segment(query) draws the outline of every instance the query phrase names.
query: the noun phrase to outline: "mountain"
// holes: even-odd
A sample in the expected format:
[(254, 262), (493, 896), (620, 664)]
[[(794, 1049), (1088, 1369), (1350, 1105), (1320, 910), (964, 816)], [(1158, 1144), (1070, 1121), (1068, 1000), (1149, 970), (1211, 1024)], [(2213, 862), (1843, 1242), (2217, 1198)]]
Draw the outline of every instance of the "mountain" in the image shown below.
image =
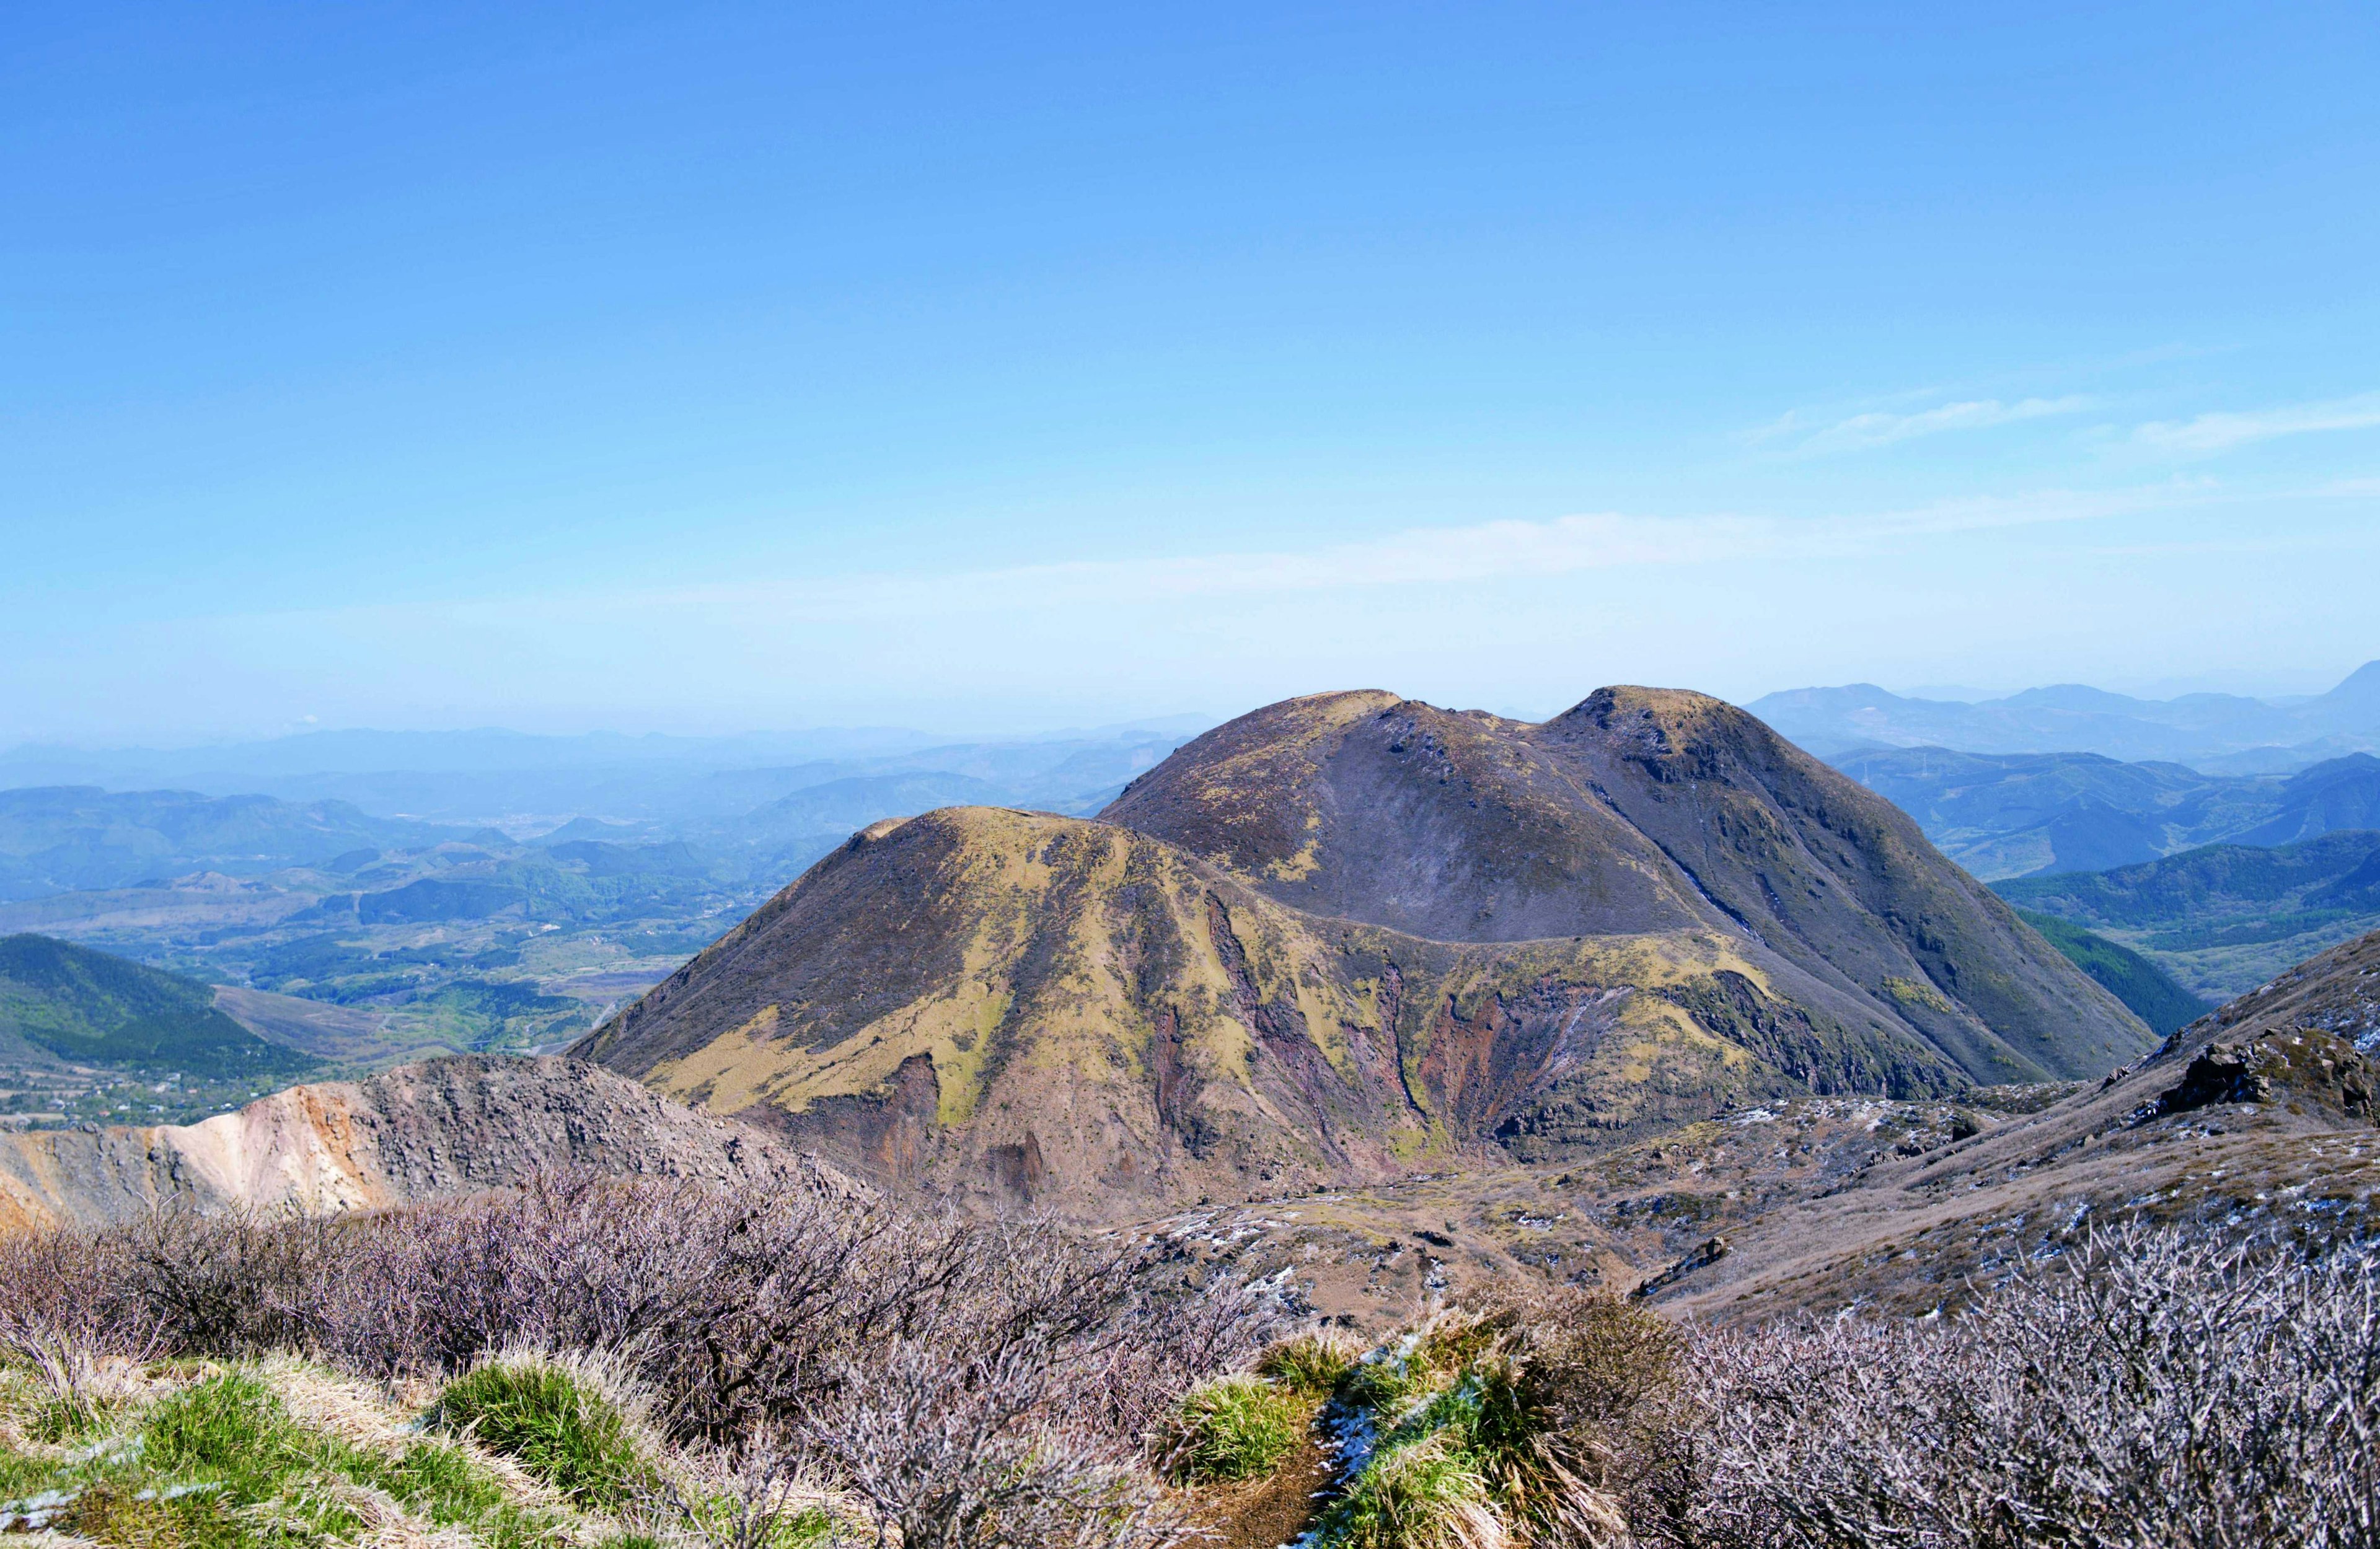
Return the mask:
[(2311, 954), (2380, 926), (2380, 830), (2348, 830), (2276, 848), (2221, 843), (2107, 871), (2010, 880), (1993, 884), (1997, 891), (2022, 908), (2055, 915), (2109, 937), (2153, 959), (2194, 993), (2230, 996), (2241, 993)]
[(1365, 692), (1289, 701), (1225, 725), (1176, 751), (1093, 820), (965, 807), (868, 828), (574, 1051), (688, 1101), (778, 1128), (875, 1173), (981, 1204), (1047, 1202), (1110, 1216), (1160, 1202), (1395, 1174), (1488, 1147), (1540, 1156), (1704, 1116), (1722, 1103), (1803, 1091), (1919, 1094), (2102, 1070), (2146, 1044), (2145, 1029), (1987, 892), (1938, 856), (1904, 816), (1730, 708), (1698, 695), (1621, 688), (1539, 727)]
[(1978, 1079), (2000, 1070), (2057, 1071), (2120, 1052), (2131, 1035), (2128, 1020), (1972, 879), (1946, 862), (1905, 816), (1722, 701), (1678, 690), (1606, 689), (1539, 726), (1373, 695), (1330, 696), (1266, 708), (1192, 742), (1101, 815), (1214, 859), (1283, 903), (1443, 938), (1490, 941), (1690, 926), (1730, 930), (1832, 991), (1893, 1020)]
[(2294, 768), (2341, 754), (2380, 749), (2380, 661), (2366, 664), (2325, 695), (2284, 705), (2237, 696), (2195, 693), (2168, 700), (2145, 700), (2073, 684), (2039, 688), (1981, 703), (1903, 697), (1869, 684), (1793, 690), (1765, 696), (1746, 708), (1791, 740), (1825, 756), (1838, 756), (1866, 745), (1951, 747), (1973, 753), (2006, 754), (2086, 751), (2122, 760), (2166, 760), (2209, 767), (2220, 759), (2252, 765), (2236, 772)]
[(456, 831), (413, 821), (374, 817), (341, 801), (290, 803), (261, 795), (211, 797), (186, 791), (109, 792), (85, 787), (42, 787), (0, 791), (0, 901), (29, 899), (64, 891), (122, 888), (144, 879), (201, 870), (248, 877), (292, 866), (322, 866), (357, 852), (438, 843)]
[(359, 1082), (296, 1086), (192, 1125), (0, 1133), (0, 1230), (30, 1225), (112, 1223), (134, 1217), (159, 1204), (320, 1211), (371, 1209), (424, 1198), (523, 1183), (538, 1173), (580, 1167), (618, 1174), (750, 1181), (847, 1192), (856, 1186), (822, 1165), (742, 1126), (692, 1111), (601, 1071), (551, 1058), (537, 1059), (449, 1059), (405, 1067)]
[(2169, 1034), (2205, 1013), (2211, 1008), (2148, 958), (2057, 916), (2020, 909), (2021, 917), (2157, 1034)]
[(2380, 827), (2380, 760), (2361, 753), (2311, 766), (2290, 778), (2207, 775), (2172, 762), (2127, 763), (2091, 753), (1996, 755), (1965, 753), (1935, 746), (1891, 748), (1869, 746), (1835, 756), (1829, 762), (1906, 810), (1945, 853), (1985, 879), (2114, 868), (2221, 841), (2270, 846), (2339, 829)]
[(0, 937), (0, 1058), (39, 1061), (43, 1055), (55, 1061), (187, 1072), (204, 1077), (291, 1075), (316, 1068), (321, 1062), (299, 1050), (268, 1041), (215, 1008), (213, 988), (137, 963), (39, 935)]
[(2227, 837), (2246, 844), (2280, 845), (2339, 830), (2380, 830), (2380, 760), (2368, 754), (2357, 754), (2313, 766), (2287, 781), (2281, 787), (2274, 814), (2260, 824)]

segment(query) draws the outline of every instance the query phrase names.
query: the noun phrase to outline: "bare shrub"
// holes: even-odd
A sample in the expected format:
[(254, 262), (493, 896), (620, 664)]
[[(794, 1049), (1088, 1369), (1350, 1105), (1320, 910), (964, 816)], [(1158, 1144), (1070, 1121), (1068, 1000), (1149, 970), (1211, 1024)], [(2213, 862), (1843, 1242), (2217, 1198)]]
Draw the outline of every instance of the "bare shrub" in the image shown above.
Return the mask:
[[(1159, 1287), (1146, 1246), (1033, 1221), (982, 1222), (868, 1199), (559, 1174), (503, 1193), (329, 1220), (289, 1216), (170, 1215), (74, 1242), (69, 1274), (110, 1327), (152, 1327), (164, 1350), (229, 1356), (291, 1348), (364, 1376), (443, 1376), (500, 1350), (593, 1351), (654, 1399), (654, 1421), (671, 1441), (722, 1454), (741, 1480), (817, 1474), (910, 1544), (959, 1543), (1166, 1544), (1186, 1531), (1138, 1458), (1148, 1427), (1184, 1389), (1257, 1349), (1278, 1324), (1278, 1306), (1261, 1289), (1222, 1275), (1203, 1288)], [(773, 1529), (783, 1507), (766, 1487), (719, 1530), (731, 1541)], [(0, 1302), (18, 1282), (0, 1262)]]
[(0, 1237), (0, 1354), (24, 1366), (42, 1390), (49, 1412), (42, 1422), (54, 1434), (67, 1434), (87, 1428), (141, 1386), (139, 1364), (159, 1347), (156, 1323), (120, 1295), (109, 1295), (107, 1269), (112, 1258), (103, 1243), (63, 1232)]
[(1070, 1400), (1087, 1398), (1086, 1375), (1058, 1367), (1019, 1344), (978, 1351), (954, 1349), (942, 1342), (898, 1337), (862, 1366), (850, 1362), (842, 1392), (811, 1409), (798, 1428), (802, 1442), (868, 1509), (880, 1537), (896, 1537), (905, 1549), (991, 1543), (1167, 1546), (1190, 1536), (1189, 1521), (1140, 1465), (1136, 1448), (1069, 1413)]
[(2094, 1238), (2080, 1253), (2023, 1274), (1958, 1319), (1934, 1325), (1844, 1316), (1763, 1333), (1697, 1333), (1660, 1468), (1646, 1470), (1632, 1504), (1640, 1534), (1696, 1545), (2190, 1545), (2211, 1549), (2288, 1543), (2320, 1549), (2380, 1543), (2380, 1301), (2369, 1247), (2312, 1259), (2283, 1248), (2230, 1245), (2180, 1231), (2128, 1228)]

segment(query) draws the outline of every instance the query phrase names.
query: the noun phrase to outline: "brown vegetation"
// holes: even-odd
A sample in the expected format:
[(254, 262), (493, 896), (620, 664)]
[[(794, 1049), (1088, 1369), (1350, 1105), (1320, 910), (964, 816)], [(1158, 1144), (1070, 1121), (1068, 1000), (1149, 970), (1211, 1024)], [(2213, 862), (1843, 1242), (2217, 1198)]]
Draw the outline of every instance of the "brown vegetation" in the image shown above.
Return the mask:
[[(113, 1383), (163, 1358), (235, 1361), (288, 1349), (362, 1377), (443, 1379), (471, 1371), (431, 1412), (532, 1400), (550, 1386), (589, 1451), (562, 1494), (627, 1500), (655, 1533), (748, 1549), (857, 1537), (923, 1546), (1178, 1545), (1209, 1527), (1232, 1543), (1301, 1525), (1322, 1549), (1658, 1545), (1685, 1549), (2036, 1544), (2370, 1545), (2380, 1531), (2380, 1255), (2367, 1245), (2313, 1253), (2174, 1229), (2126, 1228), (2017, 1273), (1960, 1313), (1924, 1319), (1850, 1314), (1735, 1331), (1677, 1325), (1645, 1304), (1578, 1289), (1488, 1289), (1366, 1351), (1330, 1333), (1279, 1339), (1288, 1308), (1271, 1290), (1220, 1273), (1200, 1282), (1143, 1244), (1029, 1222), (977, 1223), (831, 1193), (576, 1176), (536, 1179), (511, 1192), (345, 1218), (167, 1216), (88, 1235), (18, 1236), (0, 1244), (0, 1357), (103, 1417)], [(625, 1384), (616, 1420), (569, 1384)], [(660, 1445), (708, 1464), (646, 1460), (645, 1424)], [(97, 1504), (76, 1519), (114, 1543)], [(536, 1349), (570, 1379), (539, 1376)]]

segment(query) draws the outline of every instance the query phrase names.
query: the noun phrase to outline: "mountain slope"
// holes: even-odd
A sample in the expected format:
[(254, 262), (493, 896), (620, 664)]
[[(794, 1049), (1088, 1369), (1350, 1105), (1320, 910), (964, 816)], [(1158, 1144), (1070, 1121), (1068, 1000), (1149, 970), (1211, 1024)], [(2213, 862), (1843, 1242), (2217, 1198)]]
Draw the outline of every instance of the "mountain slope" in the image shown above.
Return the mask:
[(2084, 1233), (2128, 1218), (2180, 1219), (2309, 1239), (2365, 1237), (2380, 1203), (2380, 1166), (2373, 1127), (2380, 1118), (2380, 932), (2336, 947), (2180, 1030), (2143, 1060), (2037, 1112), (1897, 1156), (1879, 1151), (1853, 1176), (1729, 1235), (1730, 1251), (1683, 1269), (1661, 1294), (1703, 1316), (1761, 1319), (1795, 1306), (1835, 1308), (1855, 1301), (1912, 1313), (1957, 1301), (2005, 1273), (2018, 1257), (2045, 1260), (2073, 1247)]
[(2169, 1034), (2205, 1013), (2211, 1007), (2191, 993), (2156, 963), (2138, 953), (2057, 916), (2020, 910), (2020, 916), (2085, 973), (2120, 1000), (2156, 1034)]
[(1130, 788), (1101, 817), (1174, 841), (1292, 906), (1452, 940), (1506, 940), (1621, 930), (1699, 928), (1730, 931), (1930, 1045), (1975, 1080), (2020, 1080), (2105, 1070), (2139, 1046), (2138, 1024), (1985, 890), (1941, 857), (1904, 815), (1720, 700), (1677, 691), (1613, 687), (1541, 726), (1442, 709), (1378, 694), (1325, 696), (1271, 706), (1198, 738)]
[(296, 1049), (266, 1040), (215, 1008), (213, 988), (98, 951), (37, 935), (0, 937), (0, 1054), (7, 1044), (28, 1045), (55, 1059), (91, 1064), (177, 1070), (206, 1077), (288, 1075), (317, 1068), (320, 1061)]
[(575, 1051), (690, 1102), (779, 1128), (877, 1174), (989, 1204), (1049, 1199), (1097, 1214), (1135, 1204), (1390, 1174), (1495, 1140), (1525, 1153), (1675, 1121), (1728, 1100), (1790, 1089), (1946, 1091), (1962, 1079), (1954, 1065), (1905, 1032), (1836, 998), (1728, 931), (1700, 928), (1503, 943), (1447, 943), (1289, 910), (1175, 846), (1114, 825), (996, 809), (952, 809), (868, 829)]
[(2261, 824), (2228, 836), (2240, 844), (2281, 845), (2339, 830), (2380, 829), (2380, 758), (2360, 753), (2311, 767), (2285, 781), (2277, 794), (2276, 813)]

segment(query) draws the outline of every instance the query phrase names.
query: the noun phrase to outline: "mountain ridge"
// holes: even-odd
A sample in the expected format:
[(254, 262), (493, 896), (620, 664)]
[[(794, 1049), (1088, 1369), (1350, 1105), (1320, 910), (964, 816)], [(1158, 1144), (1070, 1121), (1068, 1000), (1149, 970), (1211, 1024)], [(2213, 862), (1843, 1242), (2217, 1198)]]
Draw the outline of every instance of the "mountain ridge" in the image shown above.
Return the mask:
[(1054, 1202), (1107, 1210), (1441, 1165), (1481, 1145), (1536, 1155), (1707, 1113), (1716, 1104), (1791, 1090), (1922, 1093), (2102, 1069), (2148, 1043), (2147, 1030), (2000, 903), (1938, 857), (1906, 817), (1720, 701), (1674, 691), (1605, 690), (1541, 727), (1366, 691), (1287, 700), (1211, 731), (1133, 783), (1096, 821), (994, 808), (952, 808), (868, 828), (574, 1051), (690, 1101), (772, 1126), (880, 1176), (986, 1204)]

